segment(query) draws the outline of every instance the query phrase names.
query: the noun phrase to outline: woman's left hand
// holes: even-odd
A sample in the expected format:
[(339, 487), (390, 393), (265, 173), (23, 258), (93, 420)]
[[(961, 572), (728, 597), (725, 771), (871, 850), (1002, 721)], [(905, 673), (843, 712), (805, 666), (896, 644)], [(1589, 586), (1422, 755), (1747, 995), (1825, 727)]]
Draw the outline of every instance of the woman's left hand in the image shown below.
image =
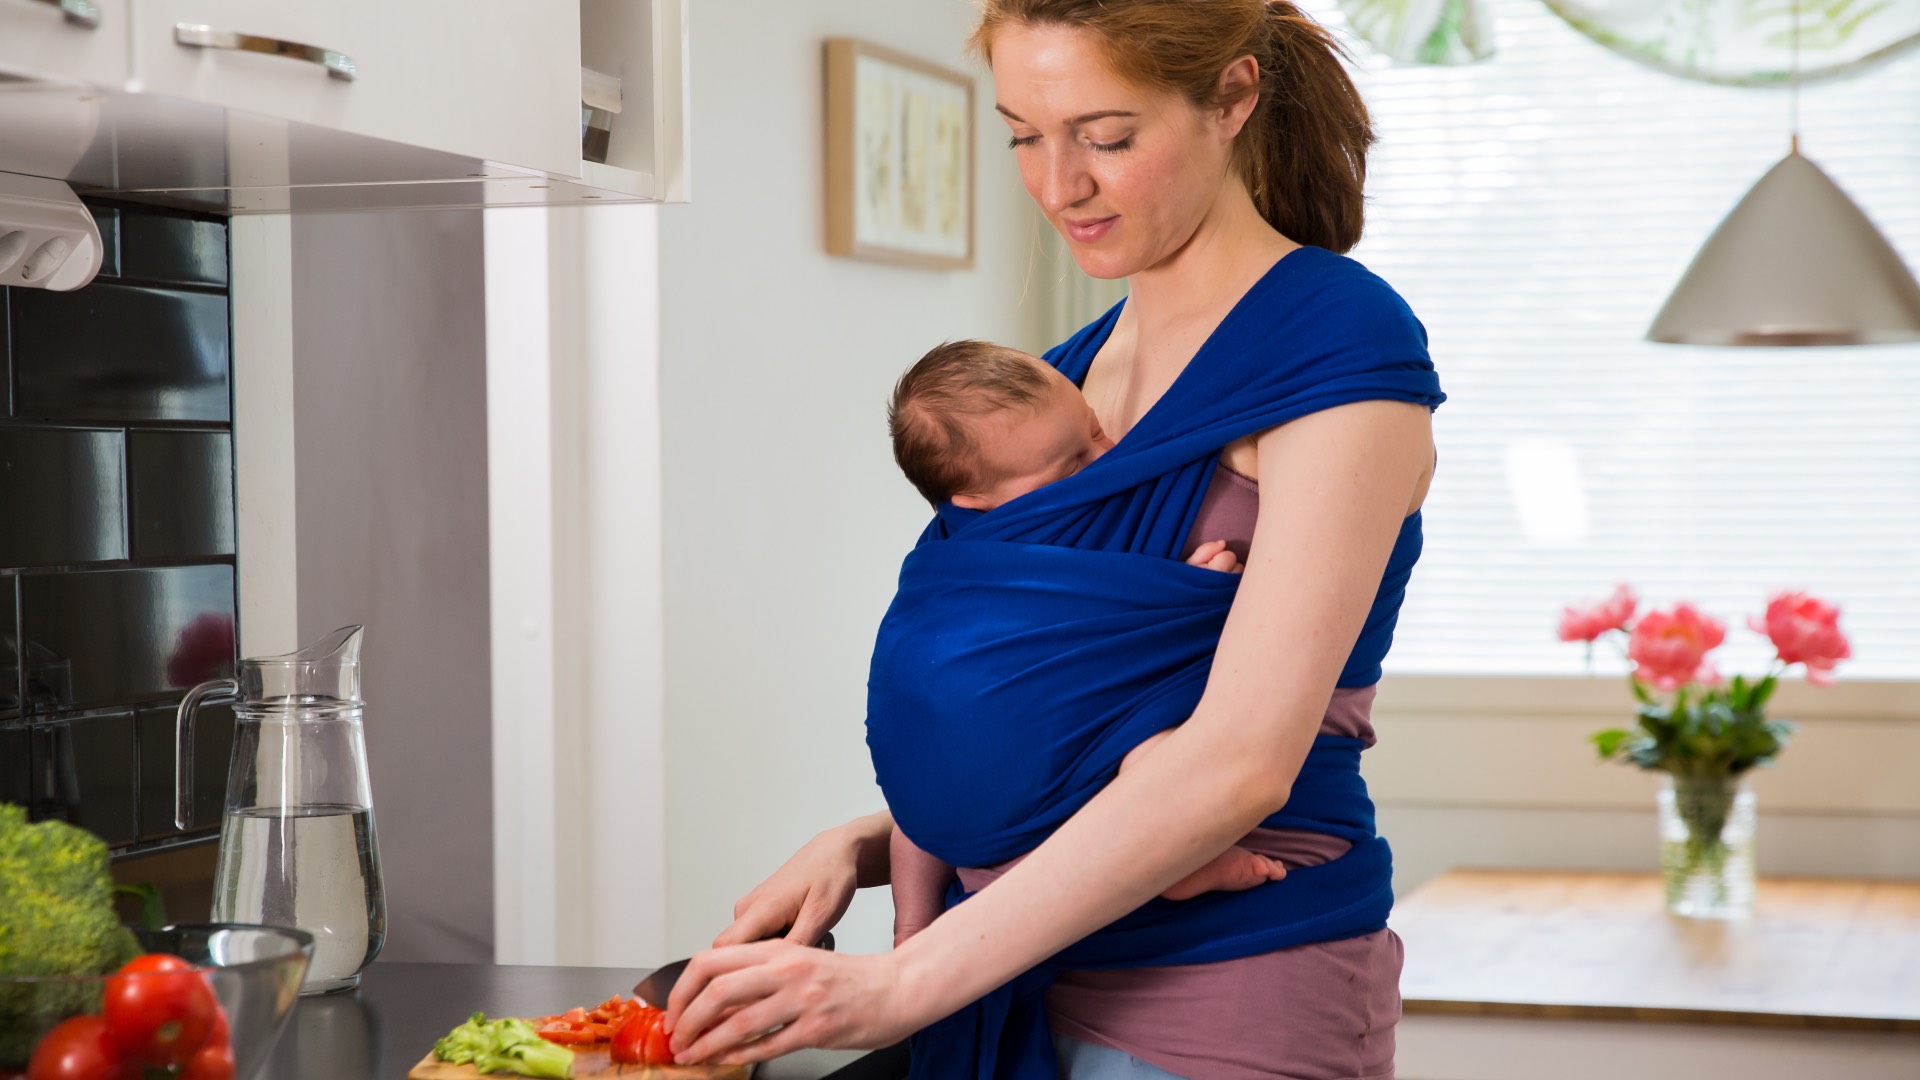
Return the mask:
[(902, 1040), (929, 1019), (912, 1017), (902, 998), (895, 954), (843, 955), (779, 939), (713, 949), (696, 956), (679, 978), (669, 999), (667, 1016), (677, 1063), (711, 1062), (728, 1064), (760, 1062), (803, 1047), (880, 1048)]

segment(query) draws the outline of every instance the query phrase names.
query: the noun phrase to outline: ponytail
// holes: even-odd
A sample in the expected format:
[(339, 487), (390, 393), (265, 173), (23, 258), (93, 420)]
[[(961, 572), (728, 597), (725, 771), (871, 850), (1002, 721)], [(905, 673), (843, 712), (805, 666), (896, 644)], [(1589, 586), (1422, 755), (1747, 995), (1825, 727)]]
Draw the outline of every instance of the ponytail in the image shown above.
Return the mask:
[(1266, 0), (1262, 47), (1253, 52), (1261, 69), (1260, 100), (1235, 145), (1235, 160), (1262, 216), (1277, 230), (1294, 241), (1344, 253), (1357, 244), (1363, 231), (1366, 154), (1375, 137), (1368, 111), (1344, 64), (1344, 48), (1327, 28), (1307, 17), (1289, 0)]
[(1375, 138), (1366, 108), (1344, 64), (1345, 50), (1329, 30), (1304, 14), (1292, 0), (984, 0), (981, 19), (969, 44), (991, 63), (992, 32), (1005, 23), (1066, 26), (1092, 33), (1101, 42), (1117, 75), (1138, 85), (1178, 93), (1198, 108), (1217, 108), (1233, 103), (1219, 98), (1219, 76), (1236, 58), (1252, 55), (1260, 67), (1259, 101), (1236, 140), (1232, 160), (1262, 216), (1279, 232), (1297, 242), (1345, 253), (1357, 243), (1363, 230), (1366, 153)]

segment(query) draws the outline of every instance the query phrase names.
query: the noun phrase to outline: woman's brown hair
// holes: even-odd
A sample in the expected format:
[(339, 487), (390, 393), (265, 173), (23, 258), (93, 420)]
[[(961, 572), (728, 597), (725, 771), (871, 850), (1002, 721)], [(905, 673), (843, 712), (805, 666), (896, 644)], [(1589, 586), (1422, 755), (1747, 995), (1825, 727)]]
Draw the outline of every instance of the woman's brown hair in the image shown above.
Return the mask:
[(1003, 25), (1062, 26), (1088, 31), (1100, 42), (1114, 73), (1134, 85), (1177, 93), (1198, 108), (1220, 108), (1233, 102), (1220, 96), (1220, 75), (1232, 61), (1251, 54), (1260, 66), (1259, 101), (1235, 142), (1233, 162), (1263, 216), (1277, 231), (1298, 242), (1345, 253), (1359, 241), (1363, 226), (1366, 152), (1374, 137), (1368, 112), (1343, 63), (1344, 49), (1332, 33), (1287, 0), (983, 0), (981, 19), (969, 44), (991, 64), (992, 35)]

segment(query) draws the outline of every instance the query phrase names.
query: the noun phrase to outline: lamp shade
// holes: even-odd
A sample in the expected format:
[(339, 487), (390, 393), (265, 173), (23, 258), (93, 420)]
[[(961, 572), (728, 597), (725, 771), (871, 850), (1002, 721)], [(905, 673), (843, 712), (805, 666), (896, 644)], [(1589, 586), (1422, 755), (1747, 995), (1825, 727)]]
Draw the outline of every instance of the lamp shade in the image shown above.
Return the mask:
[(1710, 345), (1837, 345), (1893, 343), (1920, 340), (1920, 285), (1878, 229), (1832, 179), (1795, 149), (1767, 172), (1734, 208), (1703, 245), (1648, 330), (1649, 341)]

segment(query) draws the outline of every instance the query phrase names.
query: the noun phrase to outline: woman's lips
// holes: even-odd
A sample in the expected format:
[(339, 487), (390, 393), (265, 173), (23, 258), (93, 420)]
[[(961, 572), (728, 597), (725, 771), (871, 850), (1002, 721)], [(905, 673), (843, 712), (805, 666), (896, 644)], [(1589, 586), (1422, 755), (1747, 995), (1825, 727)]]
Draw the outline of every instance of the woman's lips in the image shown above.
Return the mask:
[(1079, 243), (1092, 243), (1106, 235), (1118, 220), (1118, 215), (1079, 221), (1063, 219), (1069, 239)]

